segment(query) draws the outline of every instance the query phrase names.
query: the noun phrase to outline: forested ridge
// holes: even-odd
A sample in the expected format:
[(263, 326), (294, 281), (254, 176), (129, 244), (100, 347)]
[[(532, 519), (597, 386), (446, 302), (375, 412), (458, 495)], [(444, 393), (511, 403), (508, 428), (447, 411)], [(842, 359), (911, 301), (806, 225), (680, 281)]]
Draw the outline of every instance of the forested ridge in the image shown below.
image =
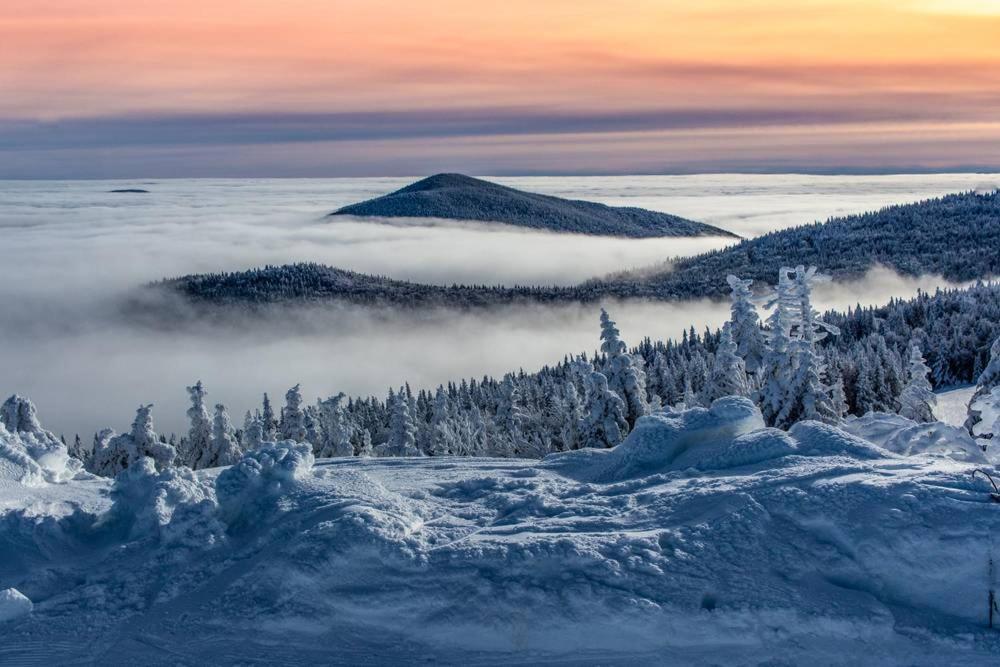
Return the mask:
[(904, 205), (889, 206), (878, 211), (773, 232), (720, 250), (669, 262), (663, 269), (622, 273), (569, 287), (474, 285), (429, 285), (358, 273), (311, 263), (270, 266), (245, 271), (190, 275), (154, 283), (152, 287), (179, 294), (194, 303), (259, 305), (263, 304), (338, 301), (362, 305), (380, 304), (404, 307), (442, 306), (463, 308), (522, 302), (595, 302), (606, 297), (663, 299), (722, 298), (728, 289), (718, 277), (733, 274), (754, 280), (757, 289), (772, 282), (782, 265), (815, 265), (836, 280), (859, 278), (876, 265), (887, 266), (907, 276), (937, 275), (956, 282), (1000, 276), (1000, 194), (978, 194), (970, 192)]

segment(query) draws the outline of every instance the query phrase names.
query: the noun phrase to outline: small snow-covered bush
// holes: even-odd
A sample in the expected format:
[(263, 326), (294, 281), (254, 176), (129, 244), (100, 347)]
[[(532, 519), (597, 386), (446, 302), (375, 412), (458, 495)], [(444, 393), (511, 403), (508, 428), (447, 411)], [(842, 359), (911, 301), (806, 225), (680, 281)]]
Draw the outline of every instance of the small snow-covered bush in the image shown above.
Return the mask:
[(185, 467), (158, 470), (152, 458), (144, 457), (117, 475), (111, 493), (113, 505), (108, 518), (123, 525), (131, 540), (152, 536), (165, 543), (194, 547), (211, 546), (223, 530), (215, 518), (216, 501), (213, 487), (199, 479), (193, 471)]
[(285, 493), (300, 479), (309, 474), (315, 461), (311, 445), (288, 440), (277, 443), (264, 443), (259, 449), (245, 453), (239, 462), (221, 472), (216, 481), (216, 494), (218, 499), (220, 515), (231, 529), (253, 521), (272, 504), (275, 498)]
[(151, 410), (153, 405), (139, 405), (130, 432), (97, 441), (90, 465), (90, 470), (96, 474), (108, 477), (113, 477), (145, 458), (151, 458), (158, 469), (164, 469), (173, 465), (176, 458), (176, 451), (174, 447), (159, 440), (153, 429)]
[(72, 478), (82, 470), (81, 462), (69, 456), (67, 448), (56, 436), (42, 427), (37, 417), (36, 408), (29, 399), (13, 394), (0, 407), (0, 476), (27, 485), (62, 482)]

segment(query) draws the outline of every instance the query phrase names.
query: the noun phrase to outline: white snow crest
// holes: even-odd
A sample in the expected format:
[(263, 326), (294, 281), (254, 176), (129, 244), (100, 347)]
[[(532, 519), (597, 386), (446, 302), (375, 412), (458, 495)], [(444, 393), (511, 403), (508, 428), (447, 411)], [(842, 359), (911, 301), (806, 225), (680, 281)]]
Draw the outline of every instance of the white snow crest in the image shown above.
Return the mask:
[(31, 613), (33, 606), (32, 602), (25, 596), (17, 590), (13, 588), (8, 588), (0, 591), (0, 622), (11, 620)]
[(764, 428), (764, 422), (759, 409), (748, 399), (740, 397), (725, 397), (715, 401), (709, 409), (695, 408), (678, 412), (659, 412), (639, 419), (626, 440), (608, 455), (606, 473), (600, 476), (607, 479), (624, 479), (646, 475), (668, 469), (681, 469), (694, 466), (725, 451), (738, 436)]
[(145, 457), (117, 475), (111, 493), (113, 504), (108, 520), (123, 522), (131, 540), (153, 535), (166, 544), (183, 544), (195, 548), (213, 545), (223, 530), (214, 516), (217, 506), (214, 488), (201, 480), (187, 467), (173, 467), (158, 471), (152, 458)]
[(859, 418), (852, 418), (841, 424), (841, 429), (856, 436), (873, 443), (891, 452), (905, 456), (926, 455), (942, 457), (964, 462), (979, 464), (988, 462), (983, 452), (966, 430), (942, 422), (918, 423), (896, 414), (873, 412)]
[(82, 470), (82, 463), (69, 456), (67, 448), (56, 436), (42, 427), (38, 420), (35, 407), (30, 400), (15, 394), (8, 398), (0, 407), (0, 478), (26, 485), (64, 482), (72, 478)]
[(299, 480), (310, 473), (315, 461), (311, 444), (288, 440), (276, 443), (266, 443), (259, 449), (245, 453), (239, 462), (221, 472), (216, 481), (216, 493), (218, 498), (220, 515), (230, 527), (253, 521), (275, 497), (283, 494)]

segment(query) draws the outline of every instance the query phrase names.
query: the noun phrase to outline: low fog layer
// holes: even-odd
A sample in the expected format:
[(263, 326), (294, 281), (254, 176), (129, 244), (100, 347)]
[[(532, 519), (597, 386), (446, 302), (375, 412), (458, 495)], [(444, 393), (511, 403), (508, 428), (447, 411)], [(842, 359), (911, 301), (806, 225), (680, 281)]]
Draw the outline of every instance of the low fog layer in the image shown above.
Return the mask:
[[(570, 284), (588, 277), (723, 245), (723, 240), (624, 240), (550, 234), (449, 223), (387, 224), (324, 221), (321, 216), (335, 207), (399, 187), (399, 178), (344, 181), (219, 181), (0, 183), (0, 227), (4, 240), (4, 262), (0, 263), (0, 369), (0, 392), (31, 395), (50, 429), (85, 436), (104, 426), (126, 428), (138, 403), (152, 401), (159, 430), (184, 432), (185, 385), (202, 378), (214, 400), (225, 402), (238, 422), (266, 390), (276, 398), (298, 381), (309, 399), (334, 393), (379, 394), (407, 379), (415, 389), (458, 378), (539, 366), (597, 346), (597, 311), (589, 306), (519, 307), (479, 313), (373, 313), (350, 308), (309, 312), (307, 327), (287, 320), (257, 322), (238, 331), (203, 329), (179, 335), (127, 327), (114, 315), (118, 296), (142, 282), (166, 276), (306, 260), (426, 282)], [(953, 177), (887, 177), (828, 182), (809, 177), (646, 177), (631, 179), (500, 179), (516, 187), (619, 204), (646, 206), (709, 222), (746, 235), (773, 228), (822, 219), (856, 203), (856, 211), (975, 186), (983, 176)], [(726, 316), (726, 305), (701, 302), (677, 304), (608, 303), (627, 341), (676, 336), (686, 327), (718, 326)], [(857, 284), (824, 287), (817, 297), (820, 308), (880, 302), (941, 284), (936, 279), (906, 280), (881, 272)], [(122, 187), (144, 187), (150, 194), (110, 194), (105, 191)]]

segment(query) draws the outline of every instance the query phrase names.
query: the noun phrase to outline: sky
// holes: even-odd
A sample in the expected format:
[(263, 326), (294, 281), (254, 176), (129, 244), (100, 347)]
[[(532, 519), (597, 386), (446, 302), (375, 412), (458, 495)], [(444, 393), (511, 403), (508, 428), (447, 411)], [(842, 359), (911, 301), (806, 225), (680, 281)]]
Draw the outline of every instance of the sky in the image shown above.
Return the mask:
[(404, 176), (449, 170), (480, 174), (570, 174), (744, 172), (858, 172), (996, 170), (1000, 161), (1000, 0), (715, 0), (689, 1), (509, 0), (499, 4), (448, 0), (169, 0), (3, 0), (0, 17), (0, 178), (280, 176)]

